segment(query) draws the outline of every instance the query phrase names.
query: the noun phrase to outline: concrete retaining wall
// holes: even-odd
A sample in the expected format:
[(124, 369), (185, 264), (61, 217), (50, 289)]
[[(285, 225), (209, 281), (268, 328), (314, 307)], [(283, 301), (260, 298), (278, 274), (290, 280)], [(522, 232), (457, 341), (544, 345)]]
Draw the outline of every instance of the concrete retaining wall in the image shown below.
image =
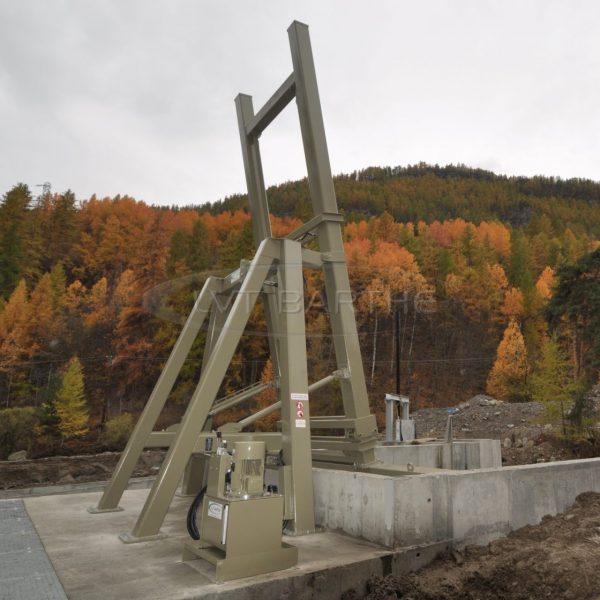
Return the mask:
[[(376, 457), (386, 464), (405, 465), (409, 462), (416, 466), (426, 467), (443, 468), (445, 459), (449, 460), (449, 445), (442, 442), (431, 442), (424, 444), (394, 444), (377, 446), (375, 450)], [(480, 469), (502, 467), (501, 448), (500, 440), (488, 439), (475, 439), (473, 440), (461, 440), (452, 442), (452, 468), (461, 470), (470, 469)]]
[(528, 524), (538, 524), (544, 515), (553, 515), (565, 510), (579, 494), (588, 491), (600, 492), (600, 458), (471, 471), (451, 471), (435, 474), (408, 476), (397, 478), (359, 473), (313, 468), (316, 519), (319, 525), (390, 547), (401, 547), (453, 540), (456, 545), (483, 544)]

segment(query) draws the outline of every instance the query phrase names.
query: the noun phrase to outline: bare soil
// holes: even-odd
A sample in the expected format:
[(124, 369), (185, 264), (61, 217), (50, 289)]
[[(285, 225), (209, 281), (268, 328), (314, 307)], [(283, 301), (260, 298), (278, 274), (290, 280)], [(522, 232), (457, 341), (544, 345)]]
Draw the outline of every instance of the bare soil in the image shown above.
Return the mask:
[[(73, 456), (57, 456), (20, 461), (0, 461), (0, 488), (5, 490), (19, 488), (108, 480), (112, 474), (121, 454), (117, 452), (106, 452), (101, 454)], [(133, 473), (133, 477), (141, 477), (156, 474), (165, 455), (164, 451), (145, 451), (140, 458)]]
[(579, 496), (571, 508), (561, 515), (544, 518), (539, 525), (527, 526), (485, 546), (472, 546), (460, 551), (449, 552), (418, 572), (400, 577), (373, 578), (367, 582), (367, 595), (359, 596), (353, 590), (342, 595), (342, 600), (390, 600), (394, 599), (413, 600), (533, 600), (555, 598), (569, 600), (600, 599), (600, 493), (584, 493)]

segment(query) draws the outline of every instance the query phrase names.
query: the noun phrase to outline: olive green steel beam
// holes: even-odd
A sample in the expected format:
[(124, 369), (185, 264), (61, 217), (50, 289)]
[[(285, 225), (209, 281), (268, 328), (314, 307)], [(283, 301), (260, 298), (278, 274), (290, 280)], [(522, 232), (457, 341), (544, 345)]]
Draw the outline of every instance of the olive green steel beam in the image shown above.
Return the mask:
[[(282, 448), (286, 467), (292, 473), (291, 484), (294, 506), (291, 533), (298, 534), (314, 531), (311, 449), (308, 397), (308, 393), (302, 271), (303, 266), (323, 269), (338, 372), (346, 373), (341, 382), (345, 417), (316, 418), (312, 427), (347, 429), (345, 438), (316, 439), (316, 454), (337, 468), (369, 468), (376, 463), (373, 450), (376, 431), (375, 417), (370, 413), (342, 238), (341, 222), (334, 190), (309, 36), (307, 26), (294, 21), (288, 30), (294, 71), (255, 116), (251, 96), (240, 94), (235, 100), (254, 237), (257, 253), (253, 261), (214, 283), (214, 303), (239, 290), (232, 305), (224, 310), (222, 315), (211, 314), (201, 376), (181, 423), (174, 431), (151, 432), (190, 347), (179, 343), (184, 336), (187, 344), (189, 332), (182, 333), (173, 351), (177, 360), (169, 360), (133, 435), (125, 466), (115, 472), (118, 483), (107, 488), (105, 506), (116, 505), (143, 446), (168, 446), (169, 450), (132, 533), (122, 536), (123, 541), (139, 541), (156, 537), (182, 474), (192, 455), (202, 451), (204, 441), (215, 434), (202, 429), (208, 427), (216, 395), (256, 299), (261, 293), (264, 300), (270, 352), (278, 388), (278, 403), (282, 411), (282, 432), (269, 438), (271, 446)], [(258, 140), (262, 132), (294, 97), (296, 98), (307, 167), (314, 217), (283, 240), (273, 240)], [(280, 305), (282, 294), (292, 293), (298, 300), (300, 310), (289, 311)], [(302, 242), (317, 237), (319, 252), (302, 247)], [(238, 435), (245, 439), (256, 434), (227, 432), (227, 436)], [(275, 262), (278, 286), (272, 282)], [(227, 400), (240, 401), (244, 392)], [(296, 419), (299, 410), (303, 419)]]
[(211, 307), (214, 294), (219, 287), (219, 283), (217, 279), (210, 277), (205, 283), (162, 371), (160, 376), (120, 458), (119, 462), (96, 508), (90, 511), (99, 512), (116, 510), (121, 497), (126, 487), (130, 477), (160, 414), (202, 325)]
[(274, 386), (272, 382), (264, 383), (258, 382), (228, 397), (216, 402), (208, 414), (210, 418), (217, 414), (253, 397), (258, 394)]
[[(281, 400), (274, 403), (243, 419), (236, 423), (229, 423), (219, 429), (225, 431), (240, 431), (246, 427), (281, 409)], [(308, 391), (309, 395), (338, 378), (334, 373), (308, 386)], [(315, 417), (311, 417), (311, 425), (312, 426)]]
[(271, 122), (276, 118), (295, 96), (295, 87), (294, 74), (292, 73), (277, 90), (267, 102), (256, 114), (246, 126), (246, 136), (258, 138)]
[(303, 266), (307, 268), (321, 269), (323, 265), (323, 258), (319, 252), (305, 248), (302, 248), (302, 252)]
[[(374, 416), (370, 412), (347, 268), (343, 255), (344, 249), (340, 222), (325, 221), (318, 226), (319, 249), (323, 254), (331, 253), (336, 259), (325, 263), (323, 267), (335, 353), (339, 370), (346, 367), (350, 373), (350, 379), (340, 381), (345, 417), (361, 419), (362, 425), (358, 435), (375, 435), (377, 430)], [(295, 77), (295, 89), (308, 175), (309, 188), (315, 215), (326, 213), (335, 214), (339, 213), (333, 183), (308, 27), (304, 24), (294, 21), (288, 30)], [(373, 460), (375, 455), (364, 456), (367, 463)], [(362, 421), (370, 415), (370, 419)]]
[(311, 439), (312, 448), (316, 449), (354, 452), (360, 450), (366, 446), (372, 445), (374, 447), (377, 443), (376, 439), (373, 441), (369, 440), (365, 441), (359, 440), (349, 440), (345, 437), (339, 436), (313, 436)]
[[(311, 427), (314, 429), (344, 429), (348, 430), (357, 428), (360, 430), (362, 429), (360, 419), (347, 418), (341, 414), (337, 416), (323, 416), (313, 417), (311, 420)], [(368, 417), (363, 417), (363, 419), (368, 419)]]
[(306, 341), (301, 244), (292, 240), (282, 239), (282, 253), (278, 274), (280, 298), (279, 324), (281, 333), (280, 346), (280, 359), (281, 375), (279, 383), (282, 420), (282, 446), (284, 463), (291, 466), (292, 497), (294, 501), (292, 518), (286, 529), (290, 534), (299, 535), (315, 532), (314, 504), (311, 450)]
[[(264, 240), (272, 237), (271, 225), (268, 202), (264, 180), (258, 137), (247, 135), (248, 129), (255, 120), (252, 97), (244, 94), (239, 94), (235, 101), (241, 147), (248, 194), (249, 207), (252, 217), (251, 222), (255, 244), (257, 248)], [(277, 378), (280, 374), (279, 359), (279, 336), (277, 315), (278, 311), (277, 298), (269, 293), (264, 295), (265, 318), (267, 326), (269, 349), (274, 373)]]
[[(204, 372), (209, 357), (220, 332), (225, 322), (230, 304), (232, 300), (234, 288), (230, 288), (226, 293), (215, 295), (210, 314), (206, 334), (203, 354), (202, 365), (200, 373)], [(187, 462), (182, 481), (181, 486), (180, 494), (186, 496), (196, 495), (206, 482), (204, 480), (206, 472), (204, 468), (205, 462), (205, 456), (197, 454), (192, 454)], [(212, 418), (210, 414), (203, 426), (203, 431), (210, 431), (212, 428)], [(239, 280), (241, 285), (242, 277)], [(235, 279), (237, 283), (237, 277)]]
[(324, 213), (314, 217), (287, 235), (286, 238), (298, 241), (307, 234), (312, 232), (322, 223), (326, 221), (331, 221), (341, 223), (345, 222), (342, 214)]
[(210, 354), (209, 358), (170, 447), (131, 534), (123, 534), (119, 537), (125, 542), (143, 541), (157, 536), (190, 456), (194, 451), (198, 438), (234, 353), (269, 270), (275, 259), (279, 258), (279, 249), (273, 240), (264, 240), (260, 245), (256, 255), (249, 266), (248, 272), (233, 303), (231, 310)]
[[(230, 289), (229, 292), (215, 295), (210, 314), (204, 349), (203, 354), (202, 365), (200, 373), (203, 373), (211, 353), (227, 318), (228, 310), (233, 300), (233, 289)], [(204, 424), (203, 429), (209, 431), (212, 425), (212, 420), (209, 416)], [(193, 468), (192, 464), (189, 469)], [(242, 280), (240, 278), (240, 285)]]
[[(268, 452), (277, 453), (281, 448), (281, 432), (228, 432), (223, 437), (228, 441), (230, 446), (236, 441), (265, 441)], [(177, 431), (155, 431), (149, 437), (146, 447), (155, 448), (167, 448), (171, 446), (177, 434)], [(205, 443), (207, 439), (212, 439), (214, 449), (217, 438), (216, 431), (204, 431), (198, 434), (193, 450), (194, 453), (205, 452)]]
[(237, 422), (229, 423), (224, 425), (219, 429), (222, 431), (241, 431), (245, 428), (267, 416), (281, 409), (281, 402), (279, 399), (278, 401)]
[[(268, 453), (278, 453), (282, 446), (282, 434), (278, 432), (228, 432), (223, 432), (223, 436), (231, 445), (237, 441), (265, 441)], [(348, 470), (356, 470), (353, 457), (346, 457), (332, 450), (313, 448), (312, 453), (313, 467)], [(426, 473), (445, 471), (444, 469), (420, 467), (413, 468), (409, 466), (405, 468), (401, 465), (391, 465), (375, 461), (369, 465), (364, 466), (359, 471), (389, 476), (406, 475), (416, 475)], [(175, 432), (168, 431), (152, 432), (146, 447), (161, 448), (170, 446), (175, 436)], [(199, 435), (194, 448), (194, 453), (200, 453), (204, 451), (206, 439), (212, 439), (213, 447), (217, 439), (216, 432), (203, 432)]]
[(252, 97), (245, 94), (239, 94), (235, 100), (239, 131), (249, 199), (250, 209), (252, 217), (251, 222), (255, 243), (257, 247), (264, 239), (272, 237), (268, 202), (265, 185), (258, 138), (248, 136), (247, 131), (254, 118)]

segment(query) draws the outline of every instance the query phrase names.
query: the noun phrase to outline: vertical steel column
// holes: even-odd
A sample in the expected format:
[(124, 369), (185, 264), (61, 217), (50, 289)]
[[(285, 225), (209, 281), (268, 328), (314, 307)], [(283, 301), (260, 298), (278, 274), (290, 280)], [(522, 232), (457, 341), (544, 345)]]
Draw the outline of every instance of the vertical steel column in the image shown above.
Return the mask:
[[(340, 381), (344, 407), (346, 417), (359, 419), (371, 415), (368, 399), (347, 268), (345, 260), (341, 228), (341, 223), (326, 221), (319, 226), (318, 235), (320, 250), (324, 255), (324, 273), (334, 345), (338, 369), (348, 368), (351, 378)], [(296, 97), (308, 174), (309, 187), (315, 216), (325, 212), (339, 213), (333, 182), (308, 28), (305, 24), (294, 21), (288, 30), (295, 77)], [(360, 431), (359, 434), (370, 434), (376, 427), (374, 417), (371, 425), (369, 420), (364, 421), (370, 431)]]
[(278, 257), (277, 251), (272, 242), (266, 240), (261, 244), (236, 297), (226, 321), (215, 343), (199, 382), (193, 394), (174, 439), (131, 534), (123, 534), (119, 537), (125, 542), (141, 541), (157, 536), (184, 470), (196, 444), (199, 434), (211, 408), (257, 298), (274, 259)]
[[(245, 94), (239, 94), (235, 100), (241, 146), (246, 179), (253, 234), (256, 247), (265, 239), (272, 237), (269, 210), (260, 153), (259, 141), (257, 137), (247, 135), (247, 127), (254, 117), (252, 97)], [(280, 376), (279, 355), (279, 339), (277, 321), (277, 302), (274, 296), (266, 294), (263, 297), (267, 327), (270, 354), (273, 366), (273, 371), (276, 376)]]
[(210, 309), (213, 300), (213, 296), (218, 288), (217, 280), (211, 277), (205, 283), (184, 326), (138, 421), (121, 456), (118, 464), (96, 508), (92, 508), (89, 512), (100, 512), (117, 510), (119, 501), (126, 487), (130, 477), (169, 395), (186, 358)]
[(255, 240), (257, 247), (262, 240), (272, 236), (269, 214), (268, 200), (266, 193), (258, 138), (247, 136), (247, 128), (254, 118), (254, 113), (252, 97), (245, 94), (239, 94), (235, 100), (245, 173), (252, 221), (252, 226)]
[(282, 337), (280, 345), (280, 361), (282, 372), (280, 383), (280, 391), (282, 422), (282, 443), (284, 464), (291, 465), (292, 481), (292, 495), (294, 499), (294, 519), (289, 529), (295, 534), (300, 535), (315, 532), (309, 406), (305, 322), (302, 268), (302, 252), (300, 243), (281, 239), (282, 255), (279, 267), (279, 294), (280, 320)]

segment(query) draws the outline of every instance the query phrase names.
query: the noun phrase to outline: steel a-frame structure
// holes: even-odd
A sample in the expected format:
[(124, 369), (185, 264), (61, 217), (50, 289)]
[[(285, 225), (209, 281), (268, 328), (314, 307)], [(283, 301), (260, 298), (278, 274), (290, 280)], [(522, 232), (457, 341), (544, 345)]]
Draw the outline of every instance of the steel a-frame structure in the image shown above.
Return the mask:
[[(169, 449), (132, 532), (120, 537), (127, 542), (156, 538), (182, 476), (186, 492), (195, 492), (200, 486), (198, 473), (206, 440), (215, 436), (210, 424), (212, 416), (262, 391), (270, 384), (257, 384), (221, 400), (214, 400), (255, 303), (263, 299), (278, 399), (275, 404), (238, 422), (221, 427), (229, 440), (246, 439), (265, 440), (270, 451), (282, 450), (284, 464), (290, 468), (285, 493), (290, 509), (289, 532), (298, 535), (315, 531), (311, 464), (336, 468), (390, 472), (373, 458), (377, 432), (375, 418), (370, 412), (342, 237), (342, 217), (338, 212), (307, 25), (294, 21), (288, 29), (293, 71), (263, 107), (255, 114), (251, 96), (241, 94), (235, 99), (254, 237), (257, 249), (255, 257), (225, 278), (209, 277), (201, 291), (127, 445), (117, 467), (98, 504), (91, 512), (119, 510), (118, 503), (143, 448), (163, 446)], [(267, 127), (295, 97), (297, 105), (314, 217), (283, 239), (273, 239), (258, 140)], [(308, 385), (302, 268), (315, 268), (323, 271), (337, 370), (320, 381)], [(194, 341), (208, 316), (208, 328), (201, 376), (180, 424), (164, 432), (152, 431)], [(309, 393), (335, 380), (339, 381), (345, 415), (310, 418)], [(281, 410), (281, 433), (244, 433), (243, 428), (276, 410)], [(344, 435), (311, 436), (311, 430), (334, 430)], [(308, 240), (316, 241), (319, 250), (305, 248)]]

